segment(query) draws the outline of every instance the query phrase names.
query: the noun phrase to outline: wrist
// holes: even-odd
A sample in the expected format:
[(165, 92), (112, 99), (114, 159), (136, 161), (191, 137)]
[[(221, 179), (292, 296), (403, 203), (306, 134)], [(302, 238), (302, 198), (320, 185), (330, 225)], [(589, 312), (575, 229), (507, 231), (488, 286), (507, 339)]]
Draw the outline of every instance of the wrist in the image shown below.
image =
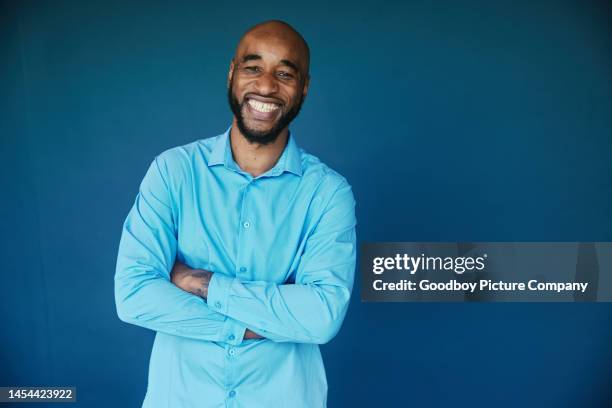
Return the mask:
[(189, 292), (205, 299), (208, 297), (208, 288), (210, 280), (212, 276), (212, 272), (206, 270), (198, 269), (194, 269), (191, 274), (191, 285)]

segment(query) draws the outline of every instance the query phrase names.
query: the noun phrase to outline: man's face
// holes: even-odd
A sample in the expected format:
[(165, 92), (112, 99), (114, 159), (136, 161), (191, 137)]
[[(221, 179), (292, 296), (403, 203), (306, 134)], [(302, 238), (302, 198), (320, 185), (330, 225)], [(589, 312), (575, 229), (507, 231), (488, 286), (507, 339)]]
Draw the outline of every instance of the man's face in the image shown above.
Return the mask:
[(241, 133), (251, 142), (265, 145), (274, 142), (278, 136), (298, 114), (308, 88), (307, 64), (297, 47), (288, 39), (266, 34), (249, 35), (242, 40), (231, 66), (228, 77), (228, 99)]

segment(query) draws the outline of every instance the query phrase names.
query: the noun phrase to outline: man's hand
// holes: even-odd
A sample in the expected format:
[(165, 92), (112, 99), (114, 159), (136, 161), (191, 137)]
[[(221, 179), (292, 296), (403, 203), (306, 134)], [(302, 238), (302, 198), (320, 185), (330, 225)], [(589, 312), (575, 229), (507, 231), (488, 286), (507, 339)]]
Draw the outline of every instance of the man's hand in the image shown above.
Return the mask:
[(201, 269), (193, 269), (178, 261), (177, 260), (171, 272), (171, 281), (180, 288), (195, 295), (207, 299), (209, 283), (213, 273), (209, 271)]

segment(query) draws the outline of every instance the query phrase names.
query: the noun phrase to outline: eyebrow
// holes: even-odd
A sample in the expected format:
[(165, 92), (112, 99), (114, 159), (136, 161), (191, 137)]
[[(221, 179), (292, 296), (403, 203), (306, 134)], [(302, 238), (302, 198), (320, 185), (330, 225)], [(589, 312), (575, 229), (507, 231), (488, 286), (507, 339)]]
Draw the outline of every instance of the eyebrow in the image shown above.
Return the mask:
[(262, 58), (260, 55), (256, 54), (247, 54), (243, 56), (241, 60), (242, 63), (254, 60), (261, 60)]
[(283, 59), (282, 61), (281, 59), (281, 63), (293, 69), (297, 72), (300, 72), (300, 70), (296, 64), (289, 60)]
[[(250, 61), (258, 60), (262, 60), (262, 57), (258, 54), (246, 54), (240, 59), (241, 63), (244, 63)], [(296, 63), (286, 59), (282, 59), (280, 62), (281, 64), (289, 67), (293, 69), (297, 72), (300, 72), (300, 70)]]

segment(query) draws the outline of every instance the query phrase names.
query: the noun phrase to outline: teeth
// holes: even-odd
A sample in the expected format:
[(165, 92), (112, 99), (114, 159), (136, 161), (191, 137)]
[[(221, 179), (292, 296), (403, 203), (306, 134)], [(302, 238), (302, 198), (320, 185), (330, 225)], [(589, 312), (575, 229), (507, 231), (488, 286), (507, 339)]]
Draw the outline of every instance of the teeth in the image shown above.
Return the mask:
[(248, 102), (251, 107), (260, 112), (267, 113), (275, 110), (278, 109), (278, 106), (274, 104), (268, 103), (264, 103), (253, 99), (249, 99)]

